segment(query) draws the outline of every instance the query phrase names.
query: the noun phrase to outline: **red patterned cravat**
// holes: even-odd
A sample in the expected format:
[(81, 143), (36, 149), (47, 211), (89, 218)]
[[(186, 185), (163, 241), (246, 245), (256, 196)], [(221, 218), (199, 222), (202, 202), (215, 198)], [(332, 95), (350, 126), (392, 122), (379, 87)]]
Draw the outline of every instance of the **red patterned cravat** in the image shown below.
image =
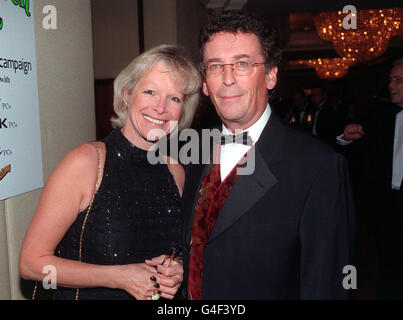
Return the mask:
[(190, 246), (189, 273), (188, 284), (189, 300), (200, 300), (202, 296), (203, 258), (203, 254), (204, 246), (210, 234), (216, 220), (237, 178), (236, 169), (236, 165), (223, 182), (221, 182), (220, 171), (220, 166), (219, 164), (209, 167), (198, 194), (196, 205), (194, 211), (194, 215), (192, 227), (192, 234)]

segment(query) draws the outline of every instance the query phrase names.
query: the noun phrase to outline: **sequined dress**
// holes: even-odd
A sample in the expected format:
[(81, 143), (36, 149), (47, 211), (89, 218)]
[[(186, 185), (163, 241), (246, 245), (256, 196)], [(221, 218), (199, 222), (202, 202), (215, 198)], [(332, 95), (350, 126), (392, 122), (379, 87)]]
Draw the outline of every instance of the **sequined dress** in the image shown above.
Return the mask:
[[(119, 129), (114, 129), (104, 141), (106, 148), (106, 156), (102, 181), (97, 193), (85, 227), (82, 248), (82, 262), (103, 265), (119, 265), (137, 263), (142, 263), (146, 259), (172, 252), (172, 247), (178, 248), (181, 244), (181, 235), (182, 221), (180, 213), (180, 194), (173, 178), (166, 164), (151, 165), (147, 159), (147, 152), (132, 145), (123, 135)], [(75, 221), (68, 230), (57, 249), (58, 256), (69, 259), (78, 260), (80, 233), (86, 210), (80, 213)], [(104, 288), (80, 288), (79, 299), (133, 299), (125, 290)], [(53, 295), (54, 299), (74, 299), (76, 290), (58, 286)]]

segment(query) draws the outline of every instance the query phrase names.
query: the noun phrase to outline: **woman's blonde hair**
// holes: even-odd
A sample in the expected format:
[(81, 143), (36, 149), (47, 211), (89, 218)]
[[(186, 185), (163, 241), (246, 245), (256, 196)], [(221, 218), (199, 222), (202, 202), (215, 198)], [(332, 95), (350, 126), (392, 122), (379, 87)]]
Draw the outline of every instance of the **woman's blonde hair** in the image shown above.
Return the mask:
[(122, 127), (126, 121), (128, 109), (124, 101), (124, 92), (130, 93), (142, 76), (158, 63), (163, 63), (170, 71), (175, 79), (184, 82), (185, 86), (183, 94), (184, 100), (181, 117), (178, 124), (179, 130), (190, 127), (199, 101), (201, 82), (200, 74), (193, 64), (185, 55), (180, 47), (173, 45), (160, 45), (143, 53), (134, 59), (117, 77), (114, 82), (114, 103), (113, 101), (114, 110), (117, 116), (111, 118), (112, 127)]

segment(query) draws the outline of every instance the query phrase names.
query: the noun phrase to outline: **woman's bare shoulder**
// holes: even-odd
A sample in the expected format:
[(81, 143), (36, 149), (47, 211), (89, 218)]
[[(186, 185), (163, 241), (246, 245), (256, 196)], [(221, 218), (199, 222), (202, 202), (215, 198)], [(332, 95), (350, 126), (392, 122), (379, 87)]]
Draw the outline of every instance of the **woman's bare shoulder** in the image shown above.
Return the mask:
[[(44, 195), (51, 195), (54, 199), (57, 195), (57, 198), (63, 201), (68, 198), (71, 203), (77, 203), (80, 210), (88, 205), (94, 192), (94, 184), (100, 185), (102, 178), (103, 165), (105, 157), (105, 145), (101, 142), (92, 142), (80, 145), (68, 152), (58, 164), (47, 181), (44, 190)], [(99, 151), (100, 158), (98, 158), (97, 148)]]
[[(104, 143), (96, 141), (94, 142), (82, 144), (69, 151), (62, 159), (56, 167), (49, 178), (46, 184), (53, 184), (53, 182), (57, 184), (61, 183), (73, 185), (77, 185), (78, 182), (81, 188), (88, 189), (89, 186), (93, 185), (98, 173), (104, 167), (99, 168), (99, 164), (103, 164), (105, 157), (105, 148)], [(98, 154), (97, 150), (98, 148), (100, 157), (98, 160)]]
[[(94, 141), (96, 142), (85, 143), (78, 146), (68, 152), (61, 161), (60, 165), (72, 168), (78, 170), (87, 170), (95, 167), (98, 162), (98, 155), (103, 159), (105, 158), (105, 147), (104, 143), (99, 141)], [(97, 150), (100, 152), (98, 154)]]

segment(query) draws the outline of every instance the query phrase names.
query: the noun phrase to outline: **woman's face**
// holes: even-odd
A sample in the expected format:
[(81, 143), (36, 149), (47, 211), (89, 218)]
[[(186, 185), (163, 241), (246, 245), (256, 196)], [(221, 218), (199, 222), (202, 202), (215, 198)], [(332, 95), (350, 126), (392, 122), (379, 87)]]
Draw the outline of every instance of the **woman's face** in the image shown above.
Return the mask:
[(147, 149), (156, 141), (173, 130), (181, 117), (183, 104), (183, 93), (184, 85), (173, 78), (172, 73), (164, 64), (158, 63), (151, 69), (141, 77), (131, 92), (124, 92), (124, 100), (128, 108), (128, 115), (125, 123), (122, 129), (122, 133), (136, 146), (143, 149)]

